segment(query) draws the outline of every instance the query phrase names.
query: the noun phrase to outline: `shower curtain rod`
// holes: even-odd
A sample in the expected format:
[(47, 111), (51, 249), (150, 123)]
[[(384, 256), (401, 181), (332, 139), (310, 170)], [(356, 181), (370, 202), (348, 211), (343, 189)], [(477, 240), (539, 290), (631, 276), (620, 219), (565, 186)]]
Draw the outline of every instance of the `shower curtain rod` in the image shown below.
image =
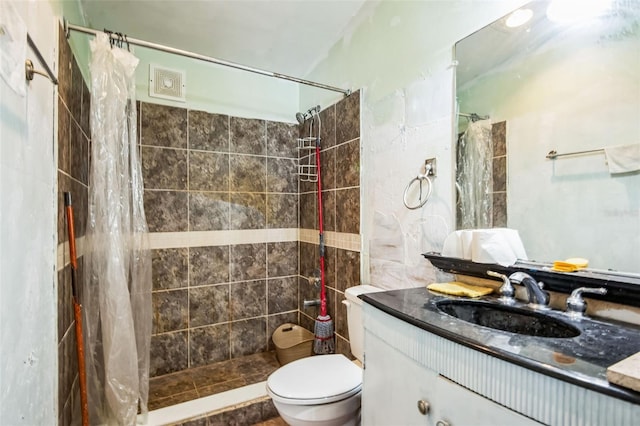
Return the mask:
[(458, 115), (461, 116), (465, 117), (470, 118), (473, 120), (471, 121), (481, 120), (485, 120), (490, 118), (491, 117), (487, 115), (485, 116), (478, 115), (477, 113), (470, 113), (458, 112)]
[(290, 81), (322, 89), (341, 93), (348, 97), (351, 93), (351, 89), (343, 89), (323, 84), (286, 75), (247, 66), (207, 56), (192, 52), (129, 37), (122, 39), (120, 35), (97, 30), (72, 24), (65, 19), (64, 24), (65, 35), (68, 39), (71, 31), (75, 31), (87, 34), (95, 35), (102, 33), (108, 34), (111, 39), (117, 41), (122, 41), (126, 43), (157, 50), (186, 57), (220, 65), (238, 69), (262, 75)]

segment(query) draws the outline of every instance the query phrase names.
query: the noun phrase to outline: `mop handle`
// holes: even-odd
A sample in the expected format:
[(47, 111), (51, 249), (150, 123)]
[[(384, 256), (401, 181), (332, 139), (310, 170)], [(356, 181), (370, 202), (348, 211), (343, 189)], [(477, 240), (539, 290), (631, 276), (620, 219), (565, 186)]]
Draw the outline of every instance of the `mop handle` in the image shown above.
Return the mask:
[(319, 229), (319, 240), (320, 262), (321, 291), (320, 296), (320, 316), (327, 316), (327, 308), (325, 284), (324, 251), (325, 253), (323, 229), (323, 214), (322, 195), (321, 172), (320, 160), (321, 156), (320, 149), (320, 139), (317, 137), (316, 146), (316, 155), (317, 177), (318, 205)]
[(73, 209), (70, 192), (64, 192), (64, 202), (67, 221), (68, 241), (69, 246), (71, 269), (72, 267), (72, 295), (75, 301), (79, 300), (76, 286), (76, 280), (75, 273), (77, 270), (77, 257), (75, 241), (74, 218)]
[(75, 324), (76, 346), (78, 365), (80, 394), (81, 398), (81, 404), (82, 426), (89, 426), (88, 400), (86, 382), (86, 372), (82, 325), (82, 319), (81, 306), (79, 301), (77, 285), (77, 258), (75, 242), (74, 219), (73, 210), (70, 192), (64, 192), (64, 202), (66, 215), (69, 240), (69, 244), (71, 271), (71, 278), (73, 302)]

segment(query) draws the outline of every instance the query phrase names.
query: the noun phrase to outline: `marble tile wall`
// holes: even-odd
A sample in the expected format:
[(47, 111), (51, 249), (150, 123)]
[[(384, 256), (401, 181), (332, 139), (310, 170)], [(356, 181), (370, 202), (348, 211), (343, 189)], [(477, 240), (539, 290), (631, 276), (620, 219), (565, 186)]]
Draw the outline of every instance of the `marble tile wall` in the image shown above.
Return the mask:
[[(238, 231), (291, 228), (298, 228), (297, 136), (298, 128), (291, 124), (235, 117), (146, 103), (140, 104), (140, 139), (145, 190), (145, 208), (150, 232), (179, 232)], [(150, 373), (151, 377), (273, 349), (270, 335), (283, 322), (298, 322), (298, 241), (243, 244), (214, 244), (210, 246), (161, 248), (153, 250), (153, 310), (154, 314)]]
[[(358, 91), (321, 111), (320, 116), (322, 201), (323, 207), (324, 231), (352, 234), (360, 234), (360, 92)], [(325, 253), (325, 281), (327, 288), (328, 312), (333, 320), (336, 333), (336, 351), (351, 357), (345, 307), (342, 303), (345, 289), (360, 284), (360, 252), (327, 246)], [(298, 303), (300, 311), (300, 324), (313, 331), (318, 311), (317, 307), (304, 308), (302, 301), (319, 298), (319, 289), (307, 280), (319, 267), (319, 250), (317, 244), (300, 242), (300, 295)], [(317, 183), (300, 182), (300, 228), (318, 229), (318, 216)], [(300, 136), (309, 136), (309, 124), (300, 125)], [(301, 152), (300, 162), (309, 162), (308, 158)]]
[(493, 162), (493, 209), (492, 211), (493, 227), (507, 227), (507, 157), (506, 134), (506, 121), (496, 123), (492, 124)]
[[(58, 116), (58, 169), (57, 174), (58, 184), (57, 229), (59, 258), (64, 260), (58, 268), (58, 395), (58, 425), (69, 425), (80, 418), (79, 387), (76, 352), (75, 324), (72, 304), (71, 273), (68, 250), (64, 243), (68, 241), (64, 205), (63, 193), (67, 191), (71, 192), (74, 212), (75, 232), (76, 240), (81, 241), (85, 235), (87, 211), (90, 132), (89, 128), (90, 94), (63, 31), (60, 26), (59, 30), (58, 59), (58, 77), (59, 81), (57, 102)], [(78, 251), (78, 264), (79, 270), (77, 276), (81, 288), (83, 258)]]

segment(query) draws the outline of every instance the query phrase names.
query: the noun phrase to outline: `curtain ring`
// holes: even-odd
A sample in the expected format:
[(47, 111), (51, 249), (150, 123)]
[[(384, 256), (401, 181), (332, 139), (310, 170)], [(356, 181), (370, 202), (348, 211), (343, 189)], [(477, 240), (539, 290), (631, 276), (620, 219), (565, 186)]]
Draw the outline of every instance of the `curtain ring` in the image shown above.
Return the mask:
[[(430, 196), (432, 192), (432, 182), (428, 175), (428, 170), (426, 174), (419, 175), (411, 180), (407, 186), (404, 191), (403, 198), (403, 202), (406, 208), (413, 210), (417, 209), (425, 205)], [(419, 182), (419, 190), (418, 205), (410, 206), (407, 200), (407, 196), (410, 189), (414, 182)], [(426, 196), (422, 199), (423, 192), (422, 185), (425, 180), (428, 185)]]
[(108, 35), (109, 39), (109, 43), (111, 48), (113, 48), (114, 42), (113, 38), (112, 37), (113, 32), (105, 28), (104, 30), (103, 28), (103, 32)]

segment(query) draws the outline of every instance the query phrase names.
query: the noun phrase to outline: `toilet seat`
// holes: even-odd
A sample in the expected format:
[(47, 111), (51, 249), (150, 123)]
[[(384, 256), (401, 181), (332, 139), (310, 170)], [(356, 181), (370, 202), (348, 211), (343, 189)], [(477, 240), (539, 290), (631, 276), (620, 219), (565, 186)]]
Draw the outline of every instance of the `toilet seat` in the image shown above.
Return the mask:
[(273, 400), (294, 405), (311, 405), (326, 404), (343, 400), (359, 393), (362, 388), (362, 370), (343, 355), (339, 354), (313, 356), (294, 361), (280, 368), (270, 375), (267, 381), (267, 391)]

